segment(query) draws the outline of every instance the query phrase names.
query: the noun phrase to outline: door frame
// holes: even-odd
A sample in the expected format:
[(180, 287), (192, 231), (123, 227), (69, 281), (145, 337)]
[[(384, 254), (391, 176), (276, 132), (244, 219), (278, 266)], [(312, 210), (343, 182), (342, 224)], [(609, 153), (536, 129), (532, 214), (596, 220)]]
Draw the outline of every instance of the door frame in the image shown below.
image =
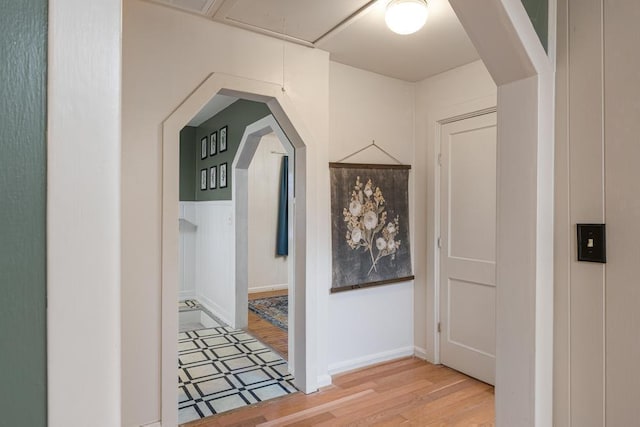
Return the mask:
[(248, 170), (263, 136), (272, 132), (276, 135), (290, 159), (294, 159), (290, 164), (288, 172), (287, 181), (295, 184), (288, 187), (288, 242), (289, 252), (287, 266), (289, 308), (288, 321), (288, 352), (287, 363), (290, 371), (294, 377), (294, 383), (298, 388), (303, 387), (295, 379), (295, 346), (296, 308), (295, 304), (296, 288), (296, 242), (295, 179), (296, 173), (295, 166), (295, 147), (284, 132), (272, 114), (246, 126), (232, 165), (233, 180), (232, 191), (232, 201), (233, 235), (235, 239), (230, 246), (235, 247), (234, 271), (235, 277), (235, 322), (236, 328), (245, 328), (248, 324), (248, 271), (249, 267), (248, 256), (248, 225), (249, 221), (248, 206), (248, 193), (249, 187)]
[(434, 185), (434, 212), (432, 224), (434, 232), (433, 249), (434, 258), (433, 279), (433, 292), (428, 294), (429, 307), (432, 314), (427, 330), (433, 350), (433, 363), (441, 364), (440, 351), (440, 332), (438, 332), (438, 326), (440, 319), (440, 304), (441, 288), (440, 281), (441, 277), (440, 270), (441, 255), (438, 243), (441, 232), (441, 172), (440, 161), (442, 126), (454, 122), (491, 113), (497, 112), (496, 96), (489, 96), (473, 101), (460, 104), (435, 112), (434, 145), (433, 181)]
[[(456, 114), (435, 121), (435, 147), (434, 184), (435, 182), (434, 219), (435, 240), (434, 249), (434, 295), (433, 304), (434, 320), (432, 328), (435, 363), (441, 364), (441, 350), (440, 341), (442, 332), (438, 330), (440, 323), (442, 287), (441, 278), (441, 248), (439, 244), (442, 233), (441, 207), (442, 185), (441, 175), (442, 171), (441, 159), (442, 147), (441, 141), (442, 133), (442, 128), (444, 125), (488, 114), (497, 113), (497, 109), (495, 97), (491, 96), (472, 103), (462, 104), (456, 107), (460, 111)], [(479, 107), (483, 104), (490, 104), (486, 107)], [(498, 268), (496, 259), (496, 269)]]
[(177, 425), (178, 415), (178, 392), (176, 372), (178, 364), (178, 312), (177, 308), (178, 294), (178, 254), (179, 150), (179, 132), (215, 95), (219, 94), (266, 103), (275, 119), (295, 149), (296, 190), (295, 233), (295, 314), (293, 360), (297, 387), (307, 394), (317, 390), (317, 366), (307, 343), (317, 337), (317, 319), (306, 308), (306, 295), (314, 283), (307, 276), (307, 228), (306, 207), (307, 169), (305, 141), (313, 140), (295, 111), (290, 99), (283, 93), (279, 85), (213, 72), (184, 100), (162, 124), (162, 290), (161, 313), (162, 326), (161, 361), (161, 413), (163, 425)]

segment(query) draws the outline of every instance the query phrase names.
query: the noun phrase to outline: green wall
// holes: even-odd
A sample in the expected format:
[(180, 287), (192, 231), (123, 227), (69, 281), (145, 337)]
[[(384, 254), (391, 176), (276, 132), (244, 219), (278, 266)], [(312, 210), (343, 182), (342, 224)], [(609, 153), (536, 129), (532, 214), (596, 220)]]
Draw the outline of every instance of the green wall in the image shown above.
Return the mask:
[(541, 42), (545, 50), (548, 50), (548, 0), (521, 0), (531, 20)]
[[(248, 125), (271, 114), (267, 104), (245, 100), (239, 100), (234, 103), (197, 127), (195, 133), (195, 167), (193, 173), (195, 188), (195, 199), (199, 201), (222, 200), (231, 200), (232, 173), (231, 169), (234, 158), (245, 129)], [(201, 159), (200, 142), (203, 137), (209, 137), (212, 132), (218, 131), (218, 146), (220, 129), (227, 125), (227, 151), (218, 153), (212, 156), (208, 155), (205, 159)], [(200, 190), (200, 170), (206, 168), (208, 175), (210, 166), (218, 166), (218, 188), (214, 189)], [(227, 188), (220, 188), (219, 184), (220, 164), (227, 162)]]
[(47, 0), (5, 0), (0, 5), (0, 26), (2, 33), (0, 40), (0, 145), (0, 352), (0, 426), (45, 426), (47, 413), (46, 402), (46, 255), (45, 231), (46, 209), (46, 115), (47, 15)]
[(196, 129), (195, 127), (187, 126), (181, 130), (180, 135), (180, 182), (179, 197), (180, 201), (195, 201), (196, 192), (196, 183), (193, 178), (195, 168), (196, 156), (196, 148), (195, 141)]

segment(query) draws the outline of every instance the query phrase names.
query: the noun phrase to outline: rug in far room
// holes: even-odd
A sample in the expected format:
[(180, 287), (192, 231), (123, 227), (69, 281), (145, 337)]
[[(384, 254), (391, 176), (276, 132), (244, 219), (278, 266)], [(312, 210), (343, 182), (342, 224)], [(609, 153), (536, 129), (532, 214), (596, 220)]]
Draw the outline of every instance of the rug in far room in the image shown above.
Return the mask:
[(274, 325), (286, 331), (288, 330), (288, 295), (284, 295), (282, 296), (276, 296), (249, 300), (249, 309), (256, 314)]

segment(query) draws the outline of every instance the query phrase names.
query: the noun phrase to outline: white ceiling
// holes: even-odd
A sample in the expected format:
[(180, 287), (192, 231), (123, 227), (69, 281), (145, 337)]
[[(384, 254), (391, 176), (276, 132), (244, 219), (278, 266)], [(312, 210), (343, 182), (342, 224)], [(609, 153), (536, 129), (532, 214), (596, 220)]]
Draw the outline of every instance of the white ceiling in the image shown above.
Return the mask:
[(403, 80), (414, 82), (479, 59), (478, 55), (447, 0), (429, 0), (429, 17), (425, 26), (415, 34), (402, 36), (391, 32), (384, 23), (384, 10), (389, 0), (150, 0), (154, 2), (200, 14), (216, 21), (269, 35), (330, 52), (331, 60)]
[(317, 44), (319, 48), (331, 52), (331, 60), (408, 81), (419, 81), (428, 77), (477, 60), (479, 56), (447, 0), (429, 0), (429, 17), (424, 27), (416, 33), (409, 35), (398, 35), (389, 30), (384, 22), (385, 1), (378, 1), (368, 11), (343, 29), (331, 35)]

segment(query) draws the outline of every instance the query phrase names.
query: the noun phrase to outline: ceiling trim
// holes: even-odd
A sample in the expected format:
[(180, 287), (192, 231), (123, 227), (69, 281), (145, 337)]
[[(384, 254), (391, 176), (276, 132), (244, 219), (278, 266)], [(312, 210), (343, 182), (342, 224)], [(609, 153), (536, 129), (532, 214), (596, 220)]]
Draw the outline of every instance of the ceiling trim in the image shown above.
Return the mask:
[(367, 3), (350, 15), (333, 27), (313, 42), (314, 47), (320, 44), (324, 41), (329, 39), (337, 34), (356, 20), (366, 15), (379, 0), (371, 0), (367, 2)]
[(314, 48), (316, 46), (314, 44), (305, 40), (285, 34), (255, 26), (250, 24), (227, 17), (225, 17), (218, 19), (214, 19), (218, 22), (241, 28), (254, 32), (258, 33), (279, 39), (284, 40), (298, 44), (308, 47)]
[(185, 13), (197, 16), (203, 16), (210, 17), (213, 12), (219, 8), (220, 0), (206, 0), (205, 6), (200, 10), (191, 9), (186, 7), (182, 7), (174, 4), (171, 0), (141, 0), (141, 1), (164, 7)]
[(214, 0), (206, 12), (206, 16), (212, 17), (216, 14), (223, 4), (225, 0)]
[(231, 10), (238, 0), (216, 0), (210, 10), (209, 16), (215, 21), (244, 29), (272, 37), (284, 40), (308, 47), (314, 48), (319, 46), (323, 42), (329, 39), (340, 32), (345, 28), (355, 21), (368, 13), (377, 2), (386, 0), (370, 0), (365, 4), (331, 28), (326, 32), (312, 42), (282, 33), (270, 30), (230, 18), (227, 15)]
[(302, 45), (308, 47), (315, 47), (311, 42), (281, 33), (256, 26), (230, 18), (227, 15), (231, 10), (238, 0), (222, 0), (217, 8), (212, 13), (212, 19), (218, 22), (245, 29), (254, 32)]

